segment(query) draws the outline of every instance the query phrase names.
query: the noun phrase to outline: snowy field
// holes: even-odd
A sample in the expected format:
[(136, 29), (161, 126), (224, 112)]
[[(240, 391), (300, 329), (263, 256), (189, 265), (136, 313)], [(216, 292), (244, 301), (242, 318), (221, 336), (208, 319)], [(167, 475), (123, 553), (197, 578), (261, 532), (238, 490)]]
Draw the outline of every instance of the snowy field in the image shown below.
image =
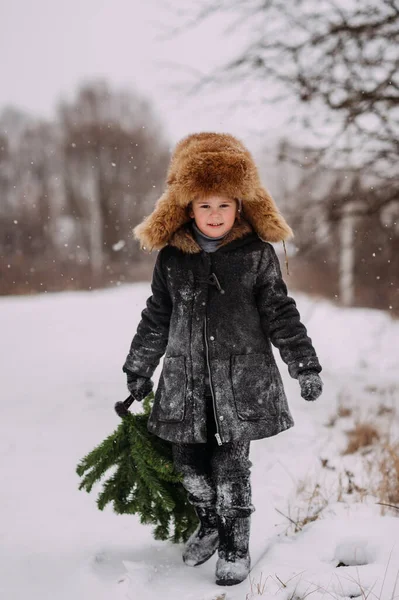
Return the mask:
[[(325, 301), (314, 301), (301, 294), (294, 295), (323, 367), (324, 395), (315, 403), (307, 403), (300, 397), (298, 383), (289, 378), (286, 366), (278, 359), (296, 426), (274, 438), (253, 442), (251, 451), (254, 512), (251, 539), (252, 571), (248, 580), (232, 588), (221, 588), (214, 583), (216, 556), (198, 568), (185, 567), (181, 559), (182, 546), (153, 540), (150, 527), (140, 525), (136, 516), (116, 516), (110, 507), (100, 513), (95, 504), (96, 495), (78, 491), (79, 479), (74, 471), (78, 461), (120, 423), (113, 409), (114, 402), (126, 398), (125, 378), (121, 368), (150, 289), (145, 283), (90, 293), (79, 292), (0, 298), (1, 366), (2, 401), (0, 419), (1, 486), (0, 503), (0, 600), (220, 600), (275, 599), (279, 600), (364, 598), (390, 600), (399, 596), (399, 512), (377, 504), (379, 487), (385, 476), (377, 459), (387, 435), (392, 443), (398, 440), (397, 407), (399, 390), (399, 323), (379, 311), (339, 308)], [(358, 421), (372, 423), (382, 436), (374, 451), (366, 448), (353, 454), (342, 454), (348, 443), (347, 433)], [(153, 380), (158, 380), (160, 365)]]

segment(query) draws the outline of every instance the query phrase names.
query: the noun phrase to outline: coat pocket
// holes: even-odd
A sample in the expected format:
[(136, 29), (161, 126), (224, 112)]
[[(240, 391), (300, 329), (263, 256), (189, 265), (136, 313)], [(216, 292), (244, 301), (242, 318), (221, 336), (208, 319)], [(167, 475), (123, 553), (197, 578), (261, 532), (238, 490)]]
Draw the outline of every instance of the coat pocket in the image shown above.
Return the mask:
[(164, 358), (162, 373), (160, 377), (160, 381), (154, 401), (158, 403), (158, 420), (165, 422), (180, 422), (184, 420), (185, 412), (185, 403), (187, 383), (187, 379), (185, 357), (181, 356), (165, 357)]
[(231, 377), (233, 393), (238, 417), (243, 420), (253, 420), (264, 419), (277, 414), (276, 406), (277, 378), (277, 366), (273, 365), (269, 357), (265, 354), (257, 354), (256, 353), (241, 355), (231, 355)]

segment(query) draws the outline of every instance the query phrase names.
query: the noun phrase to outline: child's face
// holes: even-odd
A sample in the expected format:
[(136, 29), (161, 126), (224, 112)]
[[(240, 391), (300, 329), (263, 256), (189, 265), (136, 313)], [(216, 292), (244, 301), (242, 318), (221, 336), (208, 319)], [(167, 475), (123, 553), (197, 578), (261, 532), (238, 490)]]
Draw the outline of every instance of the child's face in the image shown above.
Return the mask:
[(192, 208), (190, 211), (190, 217), (194, 218), (197, 226), (205, 235), (212, 237), (218, 237), (223, 235), (231, 229), (235, 220), (237, 209), (237, 204), (236, 200), (228, 197), (216, 195), (211, 195), (206, 198), (198, 199), (192, 201)]

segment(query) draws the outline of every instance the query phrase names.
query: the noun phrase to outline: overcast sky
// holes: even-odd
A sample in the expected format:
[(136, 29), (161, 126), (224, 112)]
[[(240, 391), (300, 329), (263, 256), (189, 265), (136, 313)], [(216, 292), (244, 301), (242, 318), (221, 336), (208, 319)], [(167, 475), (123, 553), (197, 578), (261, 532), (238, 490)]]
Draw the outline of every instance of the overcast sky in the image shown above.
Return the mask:
[[(215, 90), (205, 95), (188, 96), (179, 86), (184, 81), (194, 81), (197, 73), (204, 74), (231, 55), (235, 47), (246, 41), (224, 33), (225, 21), (220, 19), (165, 40), (160, 37), (176, 24), (176, 17), (163, 0), (70, 0), (66, 2), (58, 0), (0, 0), (0, 55), (1, 59), (0, 96), (0, 111), (7, 105), (12, 105), (40, 116), (52, 116), (58, 99), (73, 96), (79, 83), (88, 79), (102, 76), (115, 86), (137, 89), (152, 99), (170, 138), (174, 141), (190, 132), (202, 130), (228, 131), (249, 139), (257, 129), (271, 137), (278, 134), (282, 116), (275, 106), (261, 115), (244, 106), (234, 109), (229, 100), (231, 95), (229, 90)], [(187, 5), (179, 0), (170, 0), (171, 6)], [(243, 85), (242, 94), (244, 100), (247, 91)]]

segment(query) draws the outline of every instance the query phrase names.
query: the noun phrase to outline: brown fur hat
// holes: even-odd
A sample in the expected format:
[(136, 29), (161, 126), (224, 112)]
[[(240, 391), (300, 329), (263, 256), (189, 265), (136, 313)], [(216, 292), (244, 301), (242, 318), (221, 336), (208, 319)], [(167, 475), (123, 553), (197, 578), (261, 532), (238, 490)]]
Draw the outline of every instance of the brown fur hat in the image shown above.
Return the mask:
[(195, 241), (187, 225), (191, 220), (188, 209), (192, 200), (212, 194), (219, 194), (241, 200), (241, 211), (232, 229), (222, 241), (222, 245), (244, 235), (253, 229), (262, 240), (272, 242), (283, 241), (293, 236), (293, 232), (277, 208), (273, 199), (261, 183), (256, 165), (250, 153), (240, 140), (228, 134), (204, 132), (189, 135), (178, 143), (172, 156), (167, 175), (167, 188), (157, 202), (153, 212), (134, 228), (134, 235), (139, 241), (143, 249), (160, 249), (167, 244), (174, 245), (186, 252), (199, 252), (201, 249)]

